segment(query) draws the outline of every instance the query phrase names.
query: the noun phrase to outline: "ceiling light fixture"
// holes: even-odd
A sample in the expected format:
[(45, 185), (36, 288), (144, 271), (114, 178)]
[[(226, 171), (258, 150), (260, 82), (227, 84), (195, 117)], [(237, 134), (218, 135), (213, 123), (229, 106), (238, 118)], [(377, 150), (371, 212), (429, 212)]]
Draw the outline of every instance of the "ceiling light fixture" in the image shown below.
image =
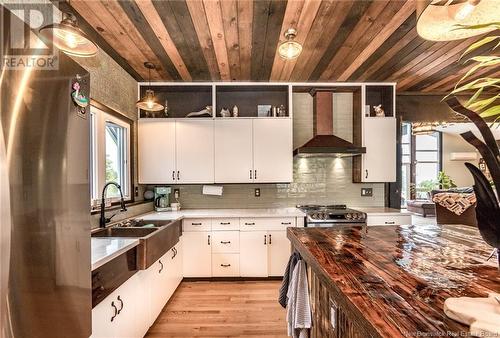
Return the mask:
[[(144, 96), (136, 103), (136, 107), (143, 110), (150, 111), (159, 111), (164, 109), (164, 105), (160, 104), (155, 95), (154, 91), (151, 89), (147, 89)], [(148, 70), (148, 87), (151, 87), (151, 80), (150, 82), (151, 77), (150, 75), (151, 69), (155, 69), (155, 65), (150, 62), (145, 62), (144, 65)]]
[(499, 21), (500, 5), (500, 1), (496, 0), (421, 0), (416, 2), (417, 6), (417, 32), (423, 39), (434, 41), (448, 41), (462, 39), (486, 33), (494, 30), (494, 27), (486, 27), (482, 29), (459, 29), (459, 25), (478, 25), (491, 23)]
[(297, 34), (296, 30), (290, 27), (284, 34), (287, 41), (281, 43), (278, 49), (279, 54), (283, 59), (289, 60), (297, 58), (300, 54), (302, 50), (302, 45), (294, 40)]
[(65, 53), (73, 56), (82, 57), (90, 57), (96, 55), (99, 47), (79, 28), (75, 15), (68, 13), (63, 13), (63, 17), (60, 23), (49, 24), (39, 29), (41, 35), (45, 40), (50, 42)]

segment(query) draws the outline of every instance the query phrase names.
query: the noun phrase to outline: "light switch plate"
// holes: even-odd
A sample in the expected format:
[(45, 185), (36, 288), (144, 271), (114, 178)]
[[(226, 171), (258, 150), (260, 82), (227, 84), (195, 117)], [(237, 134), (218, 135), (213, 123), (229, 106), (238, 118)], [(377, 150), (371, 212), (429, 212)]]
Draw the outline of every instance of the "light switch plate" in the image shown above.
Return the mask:
[(260, 188), (255, 188), (255, 197), (260, 197), (261, 193), (260, 192)]
[(174, 198), (177, 199), (180, 197), (180, 190), (178, 189), (174, 189)]
[(373, 188), (361, 188), (361, 196), (364, 197), (369, 197), (373, 196)]

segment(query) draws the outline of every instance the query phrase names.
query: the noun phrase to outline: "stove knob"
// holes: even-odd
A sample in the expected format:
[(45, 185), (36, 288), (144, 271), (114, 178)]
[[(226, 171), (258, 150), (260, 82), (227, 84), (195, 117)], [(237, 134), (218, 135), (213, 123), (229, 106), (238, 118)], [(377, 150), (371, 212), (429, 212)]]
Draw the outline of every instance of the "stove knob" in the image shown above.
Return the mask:
[(353, 213), (353, 219), (356, 220), (358, 219), (358, 213)]
[(346, 219), (351, 220), (352, 218), (352, 214), (351, 213), (347, 213), (346, 215)]

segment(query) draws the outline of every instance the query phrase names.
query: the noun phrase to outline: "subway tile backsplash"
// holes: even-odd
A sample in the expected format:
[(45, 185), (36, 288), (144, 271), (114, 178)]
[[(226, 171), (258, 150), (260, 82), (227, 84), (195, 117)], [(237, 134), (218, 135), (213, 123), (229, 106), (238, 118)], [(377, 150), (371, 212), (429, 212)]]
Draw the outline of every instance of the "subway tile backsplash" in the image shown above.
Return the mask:
[[(298, 204), (324, 204), (343, 203), (353, 206), (384, 206), (384, 184), (358, 184), (352, 183), (352, 158), (321, 158), (315, 157), (313, 158), (294, 158), (294, 182), (287, 184), (229, 184), (223, 185), (224, 189), (222, 196), (212, 196), (202, 195), (202, 185), (182, 185), (174, 187), (180, 189), (180, 202), (183, 208), (257, 208), (294, 206)], [(373, 197), (360, 197), (361, 187), (373, 187)], [(255, 197), (254, 193), (255, 188), (261, 188), (261, 197)]]

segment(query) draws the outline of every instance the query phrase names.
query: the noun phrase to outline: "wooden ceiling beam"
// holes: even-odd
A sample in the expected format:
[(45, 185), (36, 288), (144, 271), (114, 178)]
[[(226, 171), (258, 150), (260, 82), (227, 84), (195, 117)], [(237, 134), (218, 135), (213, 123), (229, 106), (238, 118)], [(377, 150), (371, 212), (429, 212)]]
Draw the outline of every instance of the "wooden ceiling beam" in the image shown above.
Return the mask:
[(288, 1), (287, 3), (285, 12), (279, 35), (279, 38), (276, 50), (274, 54), (274, 59), (271, 71), (270, 80), (275, 81), (279, 80), (283, 68), (285, 64), (285, 60), (280, 57), (278, 51), (278, 46), (285, 41), (284, 33), (290, 28), (295, 28), (296, 30), (299, 21), (302, 10), (305, 4), (305, 0), (297, 0), (293, 1)]
[(396, 14), (392, 16), (388, 22), (386, 22), (375, 38), (371, 39), (368, 45), (362, 49), (360, 53), (357, 56), (340, 75), (338, 78), (339, 81), (347, 81), (352, 74), (387, 40), (408, 18), (411, 15), (415, 12), (415, 3), (411, 0), (407, 0), (402, 7), (398, 10)]
[(398, 88), (405, 90), (416, 85), (427, 77), (437, 72), (441, 69), (455, 62), (457, 62), (460, 56), (472, 42), (476, 40), (476, 38), (470, 38), (462, 41), (451, 49), (443, 53), (430, 62), (416, 70), (410, 76), (405, 76), (402, 80), (398, 82)]
[(149, 24), (161, 44), (161, 45), (168, 56), (172, 61), (178, 73), (184, 81), (192, 81), (192, 78), (184, 62), (171, 38), (171, 37), (162, 21), (151, 0), (135, 0), (136, 4)]
[(227, 81), (231, 80), (231, 75), (230, 71), (228, 53), (226, 45), (224, 27), (222, 16), (221, 4), (219, 0), (203, 0), (203, 6), (204, 6), (210, 33), (216, 57), (221, 79)]
[(280, 32), (286, 9), (287, 1), (277, 0), (261, 0), (254, 1), (253, 16), (252, 39), (252, 54), (251, 79), (255, 81), (268, 81), (270, 78), (275, 54), (279, 39)]
[(243, 80), (251, 80), (251, 63), (252, 49), (253, 11), (253, 0), (238, 0), (237, 4), (238, 18), (239, 53), (240, 69), (240, 78)]
[(204, 7), (202, 1), (196, 0), (187, 0), (186, 3), (200, 44), (202, 49), (203, 55), (207, 64), (212, 80), (219, 80), (220, 78), (219, 68), (210, 32)]
[(321, 63), (323, 58), (327, 55), (330, 44), (335, 40), (343, 23), (351, 12), (354, 2), (351, 0), (341, 1), (333, 0), (331, 1), (323, 1), (313, 24), (310, 32), (305, 42), (302, 54), (298, 58), (291, 76), (292, 81), (307, 81), (317, 66)]
[(395, 43), (382, 55), (363, 73), (358, 77), (355, 79), (359, 81), (371, 80), (372, 75), (382, 67), (387, 62), (392, 59), (396, 57), (400, 51), (418, 36), (415, 27), (408, 32), (400, 39)]
[(239, 47), (240, 48), (238, 25), (239, 18), (238, 17), (238, 5), (237, 0), (224, 0), (220, 2), (222, 18), (227, 53), (230, 75), (231, 73), (231, 80), (242, 80), (241, 75), (241, 67)]
[(65, 0), (50, 0), (61, 12), (67, 13), (71, 13), (75, 16), (80, 27), (99, 47), (101, 49), (123, 68), (126, 72), (130, 74), (136, 81), (140, 81), (144, 80), (140, 74), (129, 64), (129, 62), (118, 53), (97, 31), (82, 15)]
[[(303, 46), (311, 30), (314, 20), (316, 17), (322, 1), (306, 1), (302, 9), (297, 27), (297, 35), (295, 40)], [(289, 81), (294, 68), (298, 60), (298, 58), (291, 60), (284, 60), (285, 62), (279, 80), (284, 81)]]
[(344, 43), (340, 47), (335, 55), (330, 61), (320, 78), (322, 80), (337, 80), (341, 73), (353, 57), (355, 49), (362, 49), (362, 45), (366, 45), (369, 41), (378, 31), (377, 27), (382, 25), (381, 21), (381, 17), (389, 17), (389, 11), (385, 9), (389, 5), (392, 9), (390, 12), (396, 13), (394, 9), (395, 5), (388, 0), (381, 1), (373, 1), (351, 31)]
[[(126, 59), (133, 69), (144, 79), (148, 79), (148, 71), (144, 66), (144, 61), (150, 61), (139, 49), (136, 44), (108, 10), (100, 1), (93, 1), (73, 0), (71, 5), (77, 12), (89, 22), (92, 26), (106, 41), (114, 49), (125, 59)], [(157, 79), (161, 77), (157, 70), (153, 70), (151, 74), (153, 79)]]

